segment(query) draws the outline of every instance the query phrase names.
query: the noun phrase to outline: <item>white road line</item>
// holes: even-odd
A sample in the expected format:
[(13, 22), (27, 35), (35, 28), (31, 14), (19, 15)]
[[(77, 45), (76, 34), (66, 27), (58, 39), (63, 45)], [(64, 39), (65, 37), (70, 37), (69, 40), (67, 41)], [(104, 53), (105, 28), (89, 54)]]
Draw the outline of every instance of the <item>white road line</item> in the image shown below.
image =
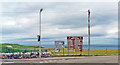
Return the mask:
[(52, 62), (52, 60), (47, 61), (50, 62)]
[(56, 61), (58, 60), (53, 60)]
[(42, 63), (44, 62), (40, 62), (38, 63)]
[(44, 63), (48, 63), (48, 61), (44, 61)]
[(1, 62), (4, 63), (15, 63), (13, 62)]

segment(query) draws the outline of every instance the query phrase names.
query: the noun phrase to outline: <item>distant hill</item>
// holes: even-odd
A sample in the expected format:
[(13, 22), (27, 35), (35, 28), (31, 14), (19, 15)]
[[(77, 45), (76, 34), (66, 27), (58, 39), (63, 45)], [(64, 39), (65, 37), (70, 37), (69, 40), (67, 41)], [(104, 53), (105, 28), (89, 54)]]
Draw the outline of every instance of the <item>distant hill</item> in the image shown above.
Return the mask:
[[(19, 51), (24, 52), (26, 50), (32, 51), (37, 50), (39, 50), (39, 46), (26, 46), (18, 44), (14, 44), (4, 43), (5, 44), (0, 44), (0, 48), (2, 48), (2, 50), (0, 50), (0, 52), (18, 52)], [(40, 47), (43, 48), (45, 47)]]

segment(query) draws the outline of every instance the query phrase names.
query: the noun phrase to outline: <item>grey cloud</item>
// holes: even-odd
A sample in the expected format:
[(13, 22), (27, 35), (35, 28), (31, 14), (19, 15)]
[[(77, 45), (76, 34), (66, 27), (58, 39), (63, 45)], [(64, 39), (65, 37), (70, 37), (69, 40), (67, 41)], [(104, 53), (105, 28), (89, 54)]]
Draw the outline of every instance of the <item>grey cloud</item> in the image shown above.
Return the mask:
[[(115, 3), (78, 3), (80, 2), (72, 3), (46, 3), (42, 2), (44, 3), (37, 2), (39, 3), (34, 3), (30, 2), (32, 3), (3, 3), (3, 12), (7, 12), (6, 13), (2, 13), (2, 16), (7, 19), (7, 17), (9, 17), (15, 20), (17, 24), (15, 25), (22, 25), (22, 28), (20, 28), (16, 26), (9, 27), (7, 26), (3, 26), (3, 32), (2, 30), (3, 35), (9, 35), (14, 34), (19, 35), (17, 34), (23, 35), (20, 33), (30, 34), (32, 35), (35, 31), (36, 33), (38, 32), (39, 16), (35, 14), (38, 14), (40, 8), (42, 8), (44, 9), (42, 13), (42, 27), (43, 25), (42, 30), (43, 28), (47, 33), (50, 27), (51, 28), (55, 28), (55, 27), (61, 30), (62, 29), (71, 29), (71, 30), (79, 28), (87, 28), (87, 10), (90, 9), (91, 11), (91, 27), (98, 26), (103, 26), (107, 27), (107, 25), (114, 21), (118, 22), (117, 21), (117, 14), (115, 10), (118, 8), (114, 7)], [(97, 34), (95, 33), (91, 35), (94, 37), (99, 37), (104, 36), (107, 34), (105, 33), (107, 28), (103, 29), (99, 29), (102, 30), (102, 35), (101, 33)], [(31, 20), (29, 23), (25, 24), (21, 24), (19, 20), (23, 18), (33, 19), (35, 20)], [(66, 34), (62, 34), (60, 35), (54, 34), (54, 37), (63, 37), (68, 35)], [(53, 14), (55, 18), (47, 19), (51, 17), (52, 17)], [(50, 34), (47, 34), (43, 36), (50, 36)], [(86, 9), (82, 12), (79, 11), (83, 9)], [(86, 37), (85, 33), (82, 35)], [(44, 29), (44, 27), (48, 28), (46, 29)], [(46, 25), (45, 27), (44, 25), (45, 23)], [(87, 33), (87, 30), (86, 31)]]

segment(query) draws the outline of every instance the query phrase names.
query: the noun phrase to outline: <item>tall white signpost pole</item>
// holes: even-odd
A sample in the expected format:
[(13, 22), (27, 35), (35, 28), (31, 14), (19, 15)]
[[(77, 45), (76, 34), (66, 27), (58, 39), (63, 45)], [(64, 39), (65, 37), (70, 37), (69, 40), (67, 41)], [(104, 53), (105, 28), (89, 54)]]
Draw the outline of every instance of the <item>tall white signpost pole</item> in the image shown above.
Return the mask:
[(39, 46), (40, 44), (39, 49), (39, 58), (41, 58), (41, 13), (43, 9), (40, 9), (40, 18), (39, 16), (40, 20), (39, 18), (40, 30), (39, 31), (40, 37)]
[(89, 46), (88, 51), (88, 55), (90, 55), (90, 10), (88, 10), (88, 40)]

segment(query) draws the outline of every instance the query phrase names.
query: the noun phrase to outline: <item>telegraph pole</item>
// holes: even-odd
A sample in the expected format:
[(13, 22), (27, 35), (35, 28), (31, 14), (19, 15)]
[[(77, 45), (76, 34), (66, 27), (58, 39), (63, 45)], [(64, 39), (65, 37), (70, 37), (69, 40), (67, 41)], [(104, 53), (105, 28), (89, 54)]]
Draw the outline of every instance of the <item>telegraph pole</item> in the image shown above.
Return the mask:
[(88, 55), (90, 55), (90, 10), (88, 10), (88, 40), (89, 46), (88, 51)]
[(39, 58), (41, 58), (41, 13), (43, 9), (40, 9), (40, 18), (39, 16), (40, 20), (39, 18), (40, 30), (39, 31), (40, 37), (39, 46), (40, 44), (39, 49)]

